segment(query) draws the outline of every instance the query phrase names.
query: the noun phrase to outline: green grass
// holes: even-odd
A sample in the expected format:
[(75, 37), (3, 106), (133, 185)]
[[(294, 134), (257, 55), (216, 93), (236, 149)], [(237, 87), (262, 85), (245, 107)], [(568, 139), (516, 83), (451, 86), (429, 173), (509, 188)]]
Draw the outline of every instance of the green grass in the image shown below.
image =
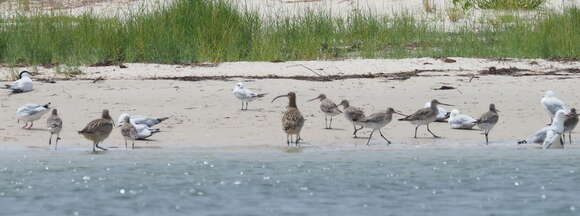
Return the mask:
[(178, 0), (174, 5), (160, 9), (155, 12), (130, 14), (126, 17), (101, 18), (89, 13), (77, 17), (63, 16), (57, 14), (22, 16), (0, 20), (0, 64), (63, 64), (74, 65), (131, 62), (178, 63), (238, 61), (262, 61), (330, 59), (359, 57), (370, 58), (438, 57), (443, 56), (474, 57), (516, 57), (531, 58), (580, 57), (580, 52), (580, 8), (567, 9), (564, 13), (548, 13), (536, 18), (523, 18), (513, 17), (484, 21), (485, 27), (477, 29), (469, 25), (453, 32), (446, 32), (441, 28), (415, 18), (407, 13), (388, 17), (357, 11), (344, 18), (333, 17), (323, 12), (305, 11), (301, 16), (260, 18), (256, 12), (240, 10), (224, 1), (196, 0)]
[(516, 10), (520, 9), (527, 10), (531, 10), (536, 9), (545, 3), (546, 0), (474, 0), (476, 6), (483, 9), (489, 9), (512, 10)]

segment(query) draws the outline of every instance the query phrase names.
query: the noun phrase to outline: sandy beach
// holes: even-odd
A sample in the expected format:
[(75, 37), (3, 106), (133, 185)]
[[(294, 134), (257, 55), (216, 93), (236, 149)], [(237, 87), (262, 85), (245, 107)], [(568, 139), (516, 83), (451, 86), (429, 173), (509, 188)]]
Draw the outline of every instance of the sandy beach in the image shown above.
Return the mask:
[[(374, 137), (371, 148), (364, 146), (370, 130), (363, 130), (359, 139), (352, 139), (352, 125), (341, 116), (335, 118), (333, 131), (324, 129), (324, 116), (319, 110), (319, 102), (305, 102), (323, 92), (336, 103), (346, 98), (355, 106), (362, 107), (368, 114), (392, 107), (409, 115), (433, 98), (455, 105), (446, 110), (457, 109), (476, 118), (486, 111), (489, 103), (495, 103), (500, 111), (500, 122), (492, 132), (490, 148), (499, 147), (519, 148), (538, 147), (533, 145), (517, 146), (516, 141), (529, 135), (546, 124), (548, 117), (539, 101), (546, 90), (553, 90), (571, 107), (576, 107), (579, 100), (577, 84), (579, 61), (520, 60), (516, 59), (498, 60), (454, 58), (457, 63), (446, 63), (439, 59), (425, 58), (422, 59), (285, 62), (281, 63), (257, 62), (224, 63), (210, 67), (202, 66), (127, 64), (125, 70), (116, 66), (80, 68), (85, 73), (76, 77), (62, 77), (53, 73), (51, 69), (39, 68), (34, 92), (10, 95), (6, 91), (2, 92), (0, 134), (1, 148), (48, 148), (48, 133), (45, 129), (45, 117), (36, 123), (33, 130), (20, 129), (14, 114), (17, 108), (27, 103), (43, 104), (49, 102), (59, 110), (64, 121), (61, 149), (89, 149), (91, 143), (76, 133), (89, 121), (99, 117), (101, 109), (110, 109), (115, 120), (122, 112), (157, 117), (172, 117), (158, 126), (164, 132), (154, 135), (149, 141), (139, 141), (136, 146), (144, 148), (173, 148), (177, 147), (224, 150), (265, 149), (282, 149), (286, 148), (285, 135), (281, 129), (280, 119), (287, 103), (286, 99), (270, 103), (275, 96), (295, 90), (298, 97), (298, 106), (307, 120), (302, 135), (306, 149), (341, 149), (486, 147), (480, 130), (453, 130), (445, 123), (433, 123), (432, 130), (444, 139), (434, 139), (421, 127), (418, 139), (412, 138), (414, 126), (406, 122), (394, 121), (382, 130), (394, 144), (387, 147), (380, 137)], [(268, 94), (265, 98), (251, 103), (248, 111), (240, 111), (241, 103), (230, 93), (236, 82), (243, 82), (254, 91)], [(115, 129), (109, 139), (104, 142), (104, 147), (120, 147), (124, 145), (119, 129)], [(485, 75), (491, 66), (505, 75)], [(8, 79), (10, 69), (2, 68), (4, 80)], [(433, 90), (443, 86), (456, 87), (452, 90)], [(325, 80), (324, 77), (331, 77), (333, 81), (315, 81), (307, 80)], [(41, 82), (51, 78), (55, 83)], [(92, 83), (99, 76), (103, 80)]]

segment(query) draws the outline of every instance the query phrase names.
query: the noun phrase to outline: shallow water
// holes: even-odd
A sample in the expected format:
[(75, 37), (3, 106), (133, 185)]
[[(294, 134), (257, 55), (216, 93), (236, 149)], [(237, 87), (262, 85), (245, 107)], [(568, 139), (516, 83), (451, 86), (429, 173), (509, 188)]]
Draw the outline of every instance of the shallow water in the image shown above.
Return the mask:
[(287, 153), (275, 151), (209, 152), (152, 149), (131, 151), (115, 150), (100, 154), (92, 154), (82, 151), (55, 151), (33, 150), (0, 152), (0, 215), (268, 215), (516, 215), (578, 215), (580, 211), (580, 149), (543, 151), (532, 149), (439, 149), (360, 151), (306, 151), (299, 153)]

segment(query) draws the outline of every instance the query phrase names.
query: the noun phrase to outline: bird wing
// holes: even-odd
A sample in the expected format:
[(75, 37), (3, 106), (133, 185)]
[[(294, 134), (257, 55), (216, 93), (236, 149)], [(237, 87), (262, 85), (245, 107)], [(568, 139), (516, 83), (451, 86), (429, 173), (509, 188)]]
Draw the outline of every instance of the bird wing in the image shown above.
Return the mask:
[(490, 124), (494, 124), (498, 122), (499, 118), (499, 115), (496, 113), (490, 111), (485, 113), (479, 118), (481, 119), (476, 120), (477, 123), (482, 124), (486, 123)]
[(291, 109), (286, 112), (283, 117), (283, 124), (284, 130), (295, 129), (299, 129), (302, 127), (305, 120), (299, 111), (295, 109)]
[(565, 105), (562, 101), (557, 98), (556, 98), (550, 97), (552, 98), (543, 98), (542, 101), (541, 101), (544, 106), (545, 109), (553, 115), (559, 110), (562, 109), (566, 109)]
[(551, 130), (547, 130), (546, 137), (543, 143), (543, 149), (547, 149), (551, 147), (551, 145), (555, 143), (560, 137), (560, 134), (556, 133), (556, 131), (549, 129)]
[(32, 81), (31, 79), (27, 77), (24, 77), (20, 79), (15, 81), (8, 87), (12, 90), (28, 91), (32, 90)]
[(359, 121), (364, 122), (379, 122), (384, 120), (386, 114), (384, 113), (375, 113), (366, 117)]
[(348, 107), (352, 110), (349, 110), (349, 112), (353, 121), (359, 121), (365, 118), (365, 114), (364, 113), (361, 109), (354, 107)]
[(45, 106), (34, 104), (26, 104), (18, 109), (17, 111), (17, 115), (20, 116), (27, 116), (34, 115), (38, 113), (46, 110), (47, 108), (43, 107)]
[(545, 127), (537, 131), (532, 135), (529, 138), (529, 142), (533, 143), (537, 143), (538, 144), (543, 143), (546, 138), (548, 130), (550, 129), (549, 125), (548, 127)]
[(57, 116), (58, 117), (52, 116), (48, 118), (47, 121), (48, 128), (61, 128), (62, 126), (62, 119)]
[(322, 101), (320, 107), (323, 112), (328, 113), (342, 113), (338, 107), (335, 103), (329, 100), (326, 99)]
[(421, 119), (423, 118), (423, 116), (429, 115), (431, 112), (431, 108), (423, 108), (416, 111), (416, 112), (408, 116), (401, 119), (399, 120), (410, 121)]
[(97, 119), (88, 123), (80, 132), (81, 133), (91, 134), (100, 133), (110, 133), (112, 130), (113, 126), (112, 122), (104, 119)]

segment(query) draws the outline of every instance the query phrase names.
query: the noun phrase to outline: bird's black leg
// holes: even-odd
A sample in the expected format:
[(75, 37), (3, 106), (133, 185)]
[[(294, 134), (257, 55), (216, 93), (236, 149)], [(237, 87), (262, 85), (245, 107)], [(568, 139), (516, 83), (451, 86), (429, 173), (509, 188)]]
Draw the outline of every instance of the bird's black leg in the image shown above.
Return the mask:
[(381, 136), (382, 137), (386, 140), (388, 144), (391, 144), (391, 142), (383, 135), (381, 130), (379, 128), (379, 132)]
[(49, 147), (51, 145), (52, 137), (53, 136), (51, 132), (51, 134), (49, 138)]
[(332, 124), (333, 117), (331, 115), (330, 119), (330, 123), (328, 127), (330, 129), (332, 129), (331, 123)]
[(569, 140), (569, 144), (573, 144), (572, 143), (571, 131), (570, 131), (568, 136)]
[(373, 134), (375, 131), (375, 130), (374, 128), (371, 132), (371, 134), (370, 134), (367, 142), (366, 145), (369, 146), (370, 142), (371, 139)]
[(328, 129), (327, 117), (325, 114), (325, 129)]
[(428, 123), (427, 126), (427, 131), (432, 134), (433, 137), (436, 138), (440, 138), (440, 137), (436, 135), (430, 130), (429, 125)]
[(485, 132), (486, 145), (488, 145), (488, 131)]
[(97, 148), (102, 150), (105, 151), (109, 149), (104, 148), (99, 146), (97, 142), (96, 146)]
[(417, 132), (419, 125), (417, 125), (415, 129), (414, 139), (415, 138), (417, 138)]
[(354, 133), (353, 131), (354, 138), (357, 138), (357, 135), (356, 134), (358, 130), (356, 127), (356, 125), (354, 123), (353, 121), (353, 123)]

